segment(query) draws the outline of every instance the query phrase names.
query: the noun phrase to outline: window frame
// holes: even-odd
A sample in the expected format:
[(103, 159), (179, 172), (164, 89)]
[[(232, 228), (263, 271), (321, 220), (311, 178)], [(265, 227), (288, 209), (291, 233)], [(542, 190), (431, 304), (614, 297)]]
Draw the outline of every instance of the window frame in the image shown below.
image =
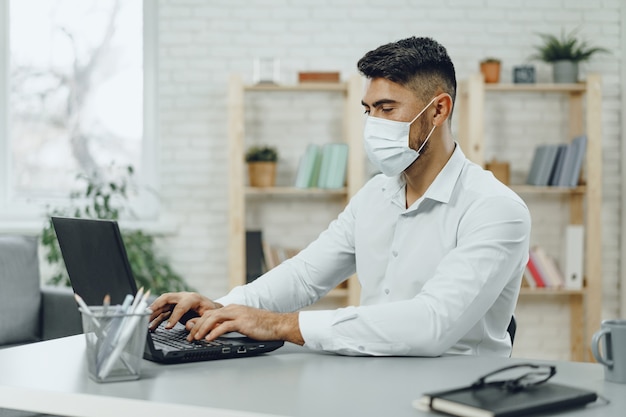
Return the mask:
[[(141, 171), (135, 179), (140, 186), (139, 195), (132, 199), (130, 206), (132, 210), (138, 217), (140, 223), (158, 221), (160, 212), (159, 200), (149, 190), (159, 190), (157, 166), (158, 132), (156, 121), (156, 112), (158, 108), (156, 88), (157, 72), (157, 27), (158, 9), (157, 2), (149, 0), (142, 0), (143, 14), (143, 132), (141, 154)], [(10, 0), (0, 0), (0, 53), (0, 232), (27, 233), (37, 233), (41, 230), (46, 210), (46, 205), (57, 206), (69, 201), (69, 197), (61, 199), (57, 198), (27, 200), (23, 199), (19, 200), (12, 196), (11, 185), (12, 160), (9, 139), (9, 99), (8, 95), (10, 54), (9, 47), (10, 39), (9, 14)]]

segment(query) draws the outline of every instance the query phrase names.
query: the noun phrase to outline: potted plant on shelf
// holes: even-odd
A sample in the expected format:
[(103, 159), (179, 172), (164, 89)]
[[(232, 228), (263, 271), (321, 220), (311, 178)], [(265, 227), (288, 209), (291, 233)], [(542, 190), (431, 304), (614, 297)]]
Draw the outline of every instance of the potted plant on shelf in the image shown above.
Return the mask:
[(531, 58), (553, 64), (553, 78), (555, 83), (574, 83), (578, 81), (579, 62), (588, 61), (594, 54), (608, 52), (605, 48), (590, 45), (585, 41), (576, 37), (577, 29), (569, 33), (562, 31), (560, 37), (550, 34), (538, 33), (544, 43), (535, 46), (536, 52)]
[(485, 58), (480, 63), (480, 70), (484, 77), (485, 83), (498, 83), (499, 81), (501, 65), (501, 61), (496, 58)]
[(248, 166), (249, 184), (253, 187), (271, 187), (275, 185), (276, 171), (276, 166), (278, 158), (278, 154), (275, 148), (267, 146), (252, 146), (247, 151), (245, 157)]

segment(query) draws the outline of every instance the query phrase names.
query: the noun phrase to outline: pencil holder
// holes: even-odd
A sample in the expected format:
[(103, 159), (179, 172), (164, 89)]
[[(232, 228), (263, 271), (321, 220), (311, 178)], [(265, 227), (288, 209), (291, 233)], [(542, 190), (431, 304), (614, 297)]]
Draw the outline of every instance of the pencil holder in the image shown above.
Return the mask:
[(79, 307), (82, 317), (82, 323), (86, 341), (86, 353), (89, 377), (97, 382), (109, 382), (138, 379), (140, 378), (140, 371), (146, 340), (150, 310), (144, 310), (138, 313), (125, 314), (120, 312), (112, 305), (103, 312), (103, 307), (90, 307), (88, 311)]

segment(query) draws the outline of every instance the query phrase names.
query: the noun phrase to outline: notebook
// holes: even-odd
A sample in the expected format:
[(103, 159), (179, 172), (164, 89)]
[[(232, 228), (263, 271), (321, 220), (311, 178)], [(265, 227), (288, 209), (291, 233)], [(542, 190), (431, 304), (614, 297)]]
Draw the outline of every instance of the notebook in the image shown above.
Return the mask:
[[(105, 294), (111, 295), (111, 304), (121, 304), (126, 294), (136, 294), (137, 288), (117, 222), (110, 220), (99, 220), (57, 217), (51, 218), (73, 290), (82, 297), (88, 305), (101, 305)], [(148, 332), (144, 358), (158, 363), (177, 363), (253, 356), (275, 350), (284, 345), (284, 341), (258, 341), (241, 335), (231, 336), (225, 335), (211, 342), (202, 341), (194, 342), (186, 341), (187, 330), (179, 323), (171, 330), (166, 330), (161, 326), (153, 332)]]
[(469, 387), (424, 394), (419, 400), (414, 401), (413, 406), (422, 411), (436, 411), (456, 416), (469, 417), (507, 417), (531, 415), (553, 411), (559, 411), (571, 408), (583, 406), (588, 403), (596, 401), (598, 394), (589, 390), (552, 383), (546, 383), (514, 392), (510, 392), (499, 387), (489, 386), (478, 389), (473, 389)]

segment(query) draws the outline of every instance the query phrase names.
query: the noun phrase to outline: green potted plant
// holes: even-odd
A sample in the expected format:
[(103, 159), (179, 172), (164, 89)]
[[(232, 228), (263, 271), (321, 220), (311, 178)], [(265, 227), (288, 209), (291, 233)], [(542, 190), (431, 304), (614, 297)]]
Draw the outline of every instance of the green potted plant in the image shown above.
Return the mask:
[(501, 61), (496, 58), (491, 57), (483, 59), (480, 63), (480, 70), (484, 77), (485, 83), (498, 83), (499, 81), (501, 65)]
[(588, 42), (577, 37), (577, 29), (566, 34), (562, 29), (560, 37), (551, 34), (543, 33), (538, 34), (544, 43), (535, 46), (536, 52), (531, 58), (553, 64), (553, 74), (555, 83), (574, 83), (578, 81), (579, 62), (588, 61), (594, 54), (610, 52), (606, 49), (601, 47), (589, 45)]
[(278, 153), (275, 148), (267, 146), (253, 146), (247, 149), (245, 156), (245, 160), (248, 166), (249, 184), (253, 187), (271, 187), (275, 185), (276, 171), (276, 167), (278, 159)]
[[(135, 170), (129, 165), (120, 176), (105, 181), (94, 176), (78, 175), (78, 179), (83, 182), (84, 187), (71, 192), (69, 204), (54, 208), (48, 207), (48, 213), (47, 220), (41, 234), (41, 243), (45, 258), (52, 270), (52, 275), (47, 283), (70, 286), (62, 256), (50, 217), (59, 216), (118, 220), (123, 212), (129, 211), (128, 202), (129, 193), (133, 188), (132, 178)], [(158, 295), (167, 292), (193, 290), (171, 267), (167, 259), (160, 255), (157, 250), (154, 237), (138, 229), (129, 230), (121, 229), (122, 237), (132, 271), (139, 287), (151, 290), (152, 294)]]

